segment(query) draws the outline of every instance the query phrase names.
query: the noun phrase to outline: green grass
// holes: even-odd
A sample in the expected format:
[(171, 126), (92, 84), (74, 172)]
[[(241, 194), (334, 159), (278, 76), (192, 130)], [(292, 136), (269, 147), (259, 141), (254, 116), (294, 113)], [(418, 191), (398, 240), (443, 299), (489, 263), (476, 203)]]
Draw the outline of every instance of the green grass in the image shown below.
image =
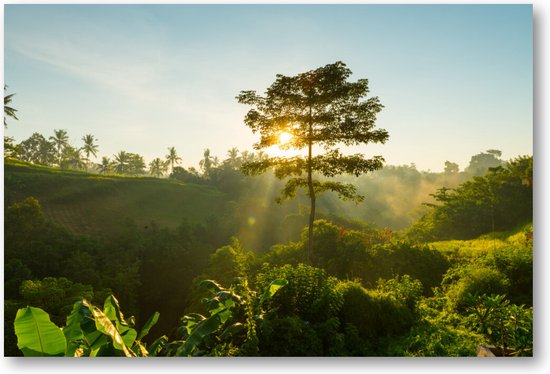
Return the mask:
[(476, 239), (470, 240), (453, 240), (441, 241), (429, 243), (430, 247), (443, 253), (460, 257), (474, 258), (488, 253), (497, 250), (514, 247), (532, 247), (532, 241), (529, 240), (529, 232), (532, 240), (532, 231), (533, 229), (532, 222), (521, 226), (514, 230), (503, 232), (498, 232), (483, 235)]
[(179, 181), (146, 177), (133, 177), (113, 175), (106, 176), (77, 171), (39, 166), (11, 159), (5, 159), (4, 172), (5, 199), (7, 204), (32, 196), (40, 201), (46, 217), (76, 233), (101, 234), (116, 234), (129, 218), (144, 227), (154, 221), (160, 226), (176, 227), (185, 219), (191, 223), (198, 223), (213, 215), (221, 214), (225, 201), (225, 195), (213, 187), (183, 183)]

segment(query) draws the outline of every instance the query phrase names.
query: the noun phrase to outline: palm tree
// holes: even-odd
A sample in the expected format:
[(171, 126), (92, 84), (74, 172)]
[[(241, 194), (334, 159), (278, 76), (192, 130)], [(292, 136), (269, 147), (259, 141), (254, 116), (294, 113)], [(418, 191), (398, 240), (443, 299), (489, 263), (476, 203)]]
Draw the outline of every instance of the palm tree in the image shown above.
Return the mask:
[(118, 154), (114, 155), (114, 161), (113, 163), (115, 172), (119, 174), (124, 174), (127, 170), (130, 159), (129, 155), (128, 153), (124, 151), (120, 151)]
[(171, 171), (173, 172), (175, 163), (176, 164), (179, 164), (182, 159), (177, 154), (175, 147), (170, 147), (169, 149), (168, 147), (169, 153), (169, 154), (165, 156), (167, 161), (171, 166)]
[(239, 156), (239, 150), (235, 147), (234, 147), (227, 151), (228, 159), (224, 160), (224, 164), (225, 164), (232, 168), (236, 170), (240, 168), (241, 163), (241, 159)]
[[(10, 95), (5, 95), (4, 100), (4, 125), (6, 129), (7, 127), (6, 117), (10, 117), (16, 120), (18, 120), (15, 113), (18, 111), (8, 105), (11, 103), (12, 97), (16, 94), (8, 94)], [(4, 90), (6, 90), (8, 85), (4, 85)]]
[(128, 158), (128, 162), (127, 164), (128, 166), (126, 172), (129, 174), (134, 175), (138, 175), (145, 174), (145, 170), (146, 166), (143, 156), (142, 156), (138, 154), (131, 153), (127, 153)]
[(204, 159), (200, 160), (199, 165), (205, 176), (208, 176), (211, 168), (212, 168), (213, 164), (213, 158), (210, 154), (210, 150), (206, 149), (203, 154), (203, 158)]
[(106, 174), (110, 172), (111, 170), (111, 164), (112, 166), (111, 160), (107, 157), (104, 156), (103, 155), (101, 164), (98, 164), (99, 173), (102, 174)]
[(68, 146), (68, 135), (66, 130), (54, 130), (54, 136), (50, 136), (50, 138), (49, 138), (54, 144), (57, 149), (58, 159), (58, 164), (61, 165), (62, 160), (62, 156), (64, 148)]
[(89, 162), (89, 158), (91, 153), (94, 157), (97, 157), (98, 145), (94, 144), (96, 140), (93, 135), (89, 134), (87, 134), (81, 139), (84, 143), (83, 147), (81, 149), (86, 155), (86, 161)]
[(150, 174), (156, 177), (159, 177), (163, 175), (166, 171), (168, 164), (168, 162), (164, 162), (159, 158), (155, 158), (150, 162), (149, 166), (149, 170)]
[(87, 165), (82, 161), (84, 160), (81, 153), (81, 149), (75, 148), (69, 145), (68, 145), (63, 148), (62, 159), (60, 166), (62, 168), (79, 169), (77, 170), (84, 169)]

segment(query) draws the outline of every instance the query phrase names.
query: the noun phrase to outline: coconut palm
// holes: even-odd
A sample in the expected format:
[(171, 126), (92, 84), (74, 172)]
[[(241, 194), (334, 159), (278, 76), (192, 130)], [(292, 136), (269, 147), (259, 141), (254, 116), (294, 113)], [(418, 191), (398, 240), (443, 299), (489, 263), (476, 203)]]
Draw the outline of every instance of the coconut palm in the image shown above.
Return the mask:
[(171, 170), (173, 173), (175, 163), (176, 164), (178, 164), (183, 160), (177, 154), (175, 147), (170, 147), (169, 149), (168, 147), (169, 153), (169, 154), (165, 156), (167, 161), (170, 165), (171, 166)]
[(54, 130), (54, 136), (50, 136), (50, 140), (54, 143), (54, 145), (56, 148), (58, 156), (58, 165), (61, 165), (62, 161), (62, 157), (64, 148), (68, 146), (68, 135), (66, 130)]
[(210, 150), (206, 149), (203, 154), (203, 159), (199, 161), (199, 165), (205, 176), (208, 176), (212, 167), (214, 163), (214, 159), (213, 158), (210, 154)]
[(107, 157), (104, 156), (103, 155), (101, 164), (97, 164), (98, 168), (100, 174), (106, 174), (110, 172), (112, 163), (110, 159)]
[[(9, 117), (14, 118), (12, 119), (18, 120), (15, 113), (18, 111), (8, 105), (11, 103), (12, 98), (15, 94), (4, 95), (4, 126), (7, 127), (7, 125), (6, 118)], [(4, 85), (4, 90), (6, 90), (8, 85)]]
[(67, 145), (63, 149), (60, 167), (66, 169), (79, 169), (77, 170), (85, 169), (86, 165), (84, 161), (83, 155), (81, 153), (81, 149), (77, 148)]
[(89, 162), (90, 154), (91, 154), (95, 157), (97, 157), (98, 145), (94, 144), (96, 140), (93, 135), (89, 134), (87, 134), (81, 139), (84, 143), (83, 147), (81, 149), (86, 155), (86, 161)]
[(143, 156), (142, 156), (138, 154), (131, 153), (127, 153), (128, 159), (128, 166), (126, 172), (129, 174), (134, 175), (138, 175), (145, 174), (145, 170), (146, 166)]
[(114, 161), (113, 163), (115, 172), (119, 174), (123, 174), (127, 171), (129, 162), (130, 162), (130, 158), (128, 153), (124, 151), (120, 151), (118, 154), (114, 155)]
[(156, 177), (160, 177), (161, 176), (166, 172), (168, 164), (168, 162), (165, 162), (159, 158), (155, 158), (150, 162), (149, 166), (149, 170), (150, 174)]

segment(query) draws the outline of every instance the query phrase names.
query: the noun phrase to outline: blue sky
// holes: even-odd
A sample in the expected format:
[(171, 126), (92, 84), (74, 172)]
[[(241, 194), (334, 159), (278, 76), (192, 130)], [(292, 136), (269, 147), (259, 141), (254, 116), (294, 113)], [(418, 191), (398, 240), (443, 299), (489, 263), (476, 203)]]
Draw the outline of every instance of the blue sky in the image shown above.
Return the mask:
[(252, 89), (262, 92), (272, 83), (277, 73), (292, 75), (341, 60), (354, 72), (351, 79), (368, 78), (372, 95), (378, 96), (386, 108), (380, 113), (377, 125), (390, 131), (390, 140), (384, 145), (369, 145), (350, 150), (385, 157), (387, 163), (397, 165), (415, 163), (420, 170), (442, 171), (445, 160), (457, 162), (463, 169), (473, 154), (490, 149), (501, 149), (505, 159), (533, 152), (533, 106), (532, 9), (530, 5), (158, 5), (6, 5), (4, 9), (4, 81), (15, 95), (13, 102), (20, 120), (10, 122), (5, 134), (21, 142), (35, 132), (50, 136), (54, 129), (67, 129), (73, 145), (80, 145), (82, 136), (91, 132), (98, 140), (100, 156), (110, 156), (121, 150), (142, 154), (148, 160), (166, 155), (168, 147), (175, 146), (185, 166), (196, 166), (206, 147), (222, 159), (230, 147), (250, 150), (257, 138), (242, 122), (248, 108), (234, 100), (239, 91)]

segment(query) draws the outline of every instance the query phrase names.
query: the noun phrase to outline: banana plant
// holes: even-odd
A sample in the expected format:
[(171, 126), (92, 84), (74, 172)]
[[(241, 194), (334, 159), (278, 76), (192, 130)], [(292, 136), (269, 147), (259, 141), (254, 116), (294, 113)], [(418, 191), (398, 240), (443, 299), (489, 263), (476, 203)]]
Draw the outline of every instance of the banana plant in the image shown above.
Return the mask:
[[(134, 328), (135, 320), (132, 316), (126, 320), (122, 313), (117, 299), (111, 295), (106, 298), (103, 309), (98, 308), (84, 299), (75, 303), (71, 313), (67, 318), (65, 327), (60, 328), (50, 321), (48, 314), (40, 308), (28, 307), (19, 309), (14, 323), (19, 348), (25, 356), (57, 356), (76, 357), (87, 356), (91, 357), (102, 356), (110, 356), (143, 357), (152, 355), (147, 349), (146, 344), (141, 341), (157, 322), (160, 314), (156, 311), (145, 324), (139, 333)], [(163, 345), (163, 339), (159, 338), (151, 346), (155, 355)]]
[(209, 316), (193, 313), (186, 315), (182, 318), (182, 325), (179, 330), (180, 335), (182, 339), (166, 344), (163, 354), (170, 356), (199, 356), (211, 354), (216, 348), (225, 344), (235, 347), (240, 345), (249, 338), (249, 331), (255, 327), (250, 326), (263, 318), (264, 313), (263, 306), (279, 289), (287, 284), (287, 280), (281, 279), (273, 280), (260, 297), (246, 286), (242, 295), (231, 289), (224, 288), (213, 280), (204, 280), (198, 285), (210, 291), (211, 297), (204, 300)]

